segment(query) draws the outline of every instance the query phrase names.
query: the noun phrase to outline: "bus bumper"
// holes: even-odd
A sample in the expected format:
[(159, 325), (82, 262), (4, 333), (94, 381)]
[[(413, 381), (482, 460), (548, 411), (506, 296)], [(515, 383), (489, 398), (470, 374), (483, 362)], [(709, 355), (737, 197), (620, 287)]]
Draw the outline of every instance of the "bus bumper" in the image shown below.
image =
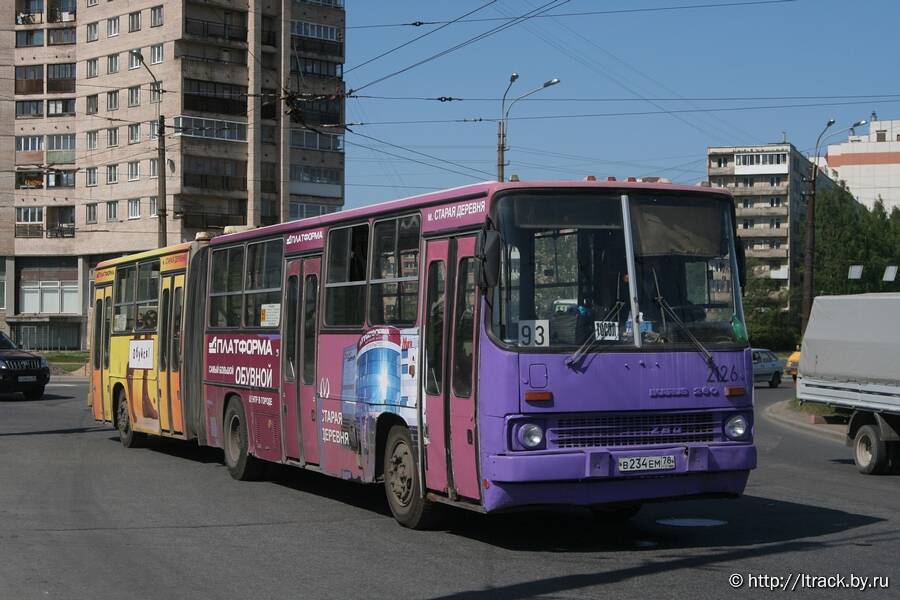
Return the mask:
[[(522, 453), (488, 456), (482, 472), (485, 480), (484, 507), (488, 511), (517, 506), (547, 504), (594, 505), (713, 494), (738, 495), (742, 493), (751, 469), (756, 467), (756, 447), (752, 444), (730, 444), (719, 446), (692, 446), (660, 447), (621, 451), (597, 449), (592, 451), (538, 454)], [(633, 473), (620, 473), (617, 466), (621, 457), (675, 455), (675, 468), (664, 471), (640, 471)]]

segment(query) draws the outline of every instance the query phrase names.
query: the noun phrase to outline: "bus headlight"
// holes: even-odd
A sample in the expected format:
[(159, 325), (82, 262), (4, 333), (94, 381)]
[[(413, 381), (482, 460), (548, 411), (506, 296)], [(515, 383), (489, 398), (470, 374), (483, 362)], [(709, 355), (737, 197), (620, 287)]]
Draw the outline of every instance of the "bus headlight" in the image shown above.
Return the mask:
[(544, 443), (544, 432), (540, 425), (533, 423), (524, 423), (518, 430), (517, 437), (520, 444), (527, 449), (534, 449), (542, 447)]
[(734, 440), (744, 438), (747, 434), (749, 430), (749, 424), (747, 419), (744, 415), (738, 414), (739, 415), (734, 415), (727, 419), (724, 426), (724, 432), (727, 437)]

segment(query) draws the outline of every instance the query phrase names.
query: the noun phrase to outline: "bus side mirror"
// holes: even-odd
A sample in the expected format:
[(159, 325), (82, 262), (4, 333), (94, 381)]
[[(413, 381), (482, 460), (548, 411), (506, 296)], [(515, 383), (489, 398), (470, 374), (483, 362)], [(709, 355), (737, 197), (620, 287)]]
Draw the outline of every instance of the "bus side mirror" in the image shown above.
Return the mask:
[(742, 290), (746, 288), (746, 255), (742, 238), (736, 237), (735, 242), (737, 257), (738, 278)]
[(501, 250), (501, 239), (498, 231), (485, 229), (479, 232), (476, 242), (476, 277), (479, 286), (483, 288), (495, 287), (499, 281)]

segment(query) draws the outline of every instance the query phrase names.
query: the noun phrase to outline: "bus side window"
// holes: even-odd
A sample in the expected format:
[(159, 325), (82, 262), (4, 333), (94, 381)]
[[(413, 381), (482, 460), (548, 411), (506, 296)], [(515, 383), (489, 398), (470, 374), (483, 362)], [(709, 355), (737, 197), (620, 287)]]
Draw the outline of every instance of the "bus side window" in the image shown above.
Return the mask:
[(102, 322), (104, 317), (103, 312), (103, 304), (102, 299), (97, 299), (95, 303), (94, 316), (93, 353), (93, 365), (94, 369), (101, 369), (101, 358)]
[(444, 299), (445, 291), (445, 266), (443, 261), (436, 261), (429, 264), (427, 284), (425, 327), (425, 392), (431, 395), (436, 395), (441, 393), (443, 377), (444, 317), (445, 313)]
[(243, 245), (212, 251), (211, 280), (208, 323), (210, 327), (240, 327), (241, 320), (243, 293), (244, 250)]
[(467, 397), (471, 396), (474, 347), (474, 320), (475, 302), (474, 259), (470, 257), (460, 261), (457, 279), (454, 326), (453, 373), (453, 390), (455, 395), (459, 397)]
[(417, 316), (420, 216), (416, 215), (378, 222), (374, 226), (374, 246), (369, 291), (369, 321), (371, 325), (386, 325), (409, 326), (415, 325)]
[(170, 370), (177, 373), (180, 367), (181, 345), (180, 347), (181, 339), (182, 303), (182, 298), (183, 294), (182, 287), (176, 287), (174, 293), (173, 298), (172, 321), (173, 319), (172, 332), (172, 345), (170, 361)]
[(258, 243), (252, 243), (247, 245), (246, 278), (244, 301), (244, 327), (279, 327), (279, 312), (271, 309), (280, 309), (283, 254), (281, 238)]
[(309, 385), (314, 384), (316, 351), (316, 332), (318, 279), (316, 275), (307, 275), (304, 282), (304, 294), (303, 371), (303, 383)]
[(170, 290), (167, 288), (163, 290), (160, 306), (161, 324), (159, 338), (159, 369), (164, 371), (167, 370), (168, 361), (169, 333), (169, 314)]
[(363, 224), (329, 231), (325, 304), (325, 321), (327, 325), (359, 327), (363, 325), (365, 318), (365, 309), (366, 275), (369, 233), (369, 224)]
[(288, 286), (285, 306), (284, 341), (285, 363), (285, 372), (284, 379), (290, 381), (296, 380), (297, 362), (297, 309), (299, 290), (298, 276), (292, 275), (288, 277), (287, 286)]
[(112, 316), (113, 308), (110, 297), (105, 297), (103, 303), (104, 308), (103, 311), (104, 318), (103, 339), (103, 365), (105, 369), (109, 368), (110, 360), (110, 341)]

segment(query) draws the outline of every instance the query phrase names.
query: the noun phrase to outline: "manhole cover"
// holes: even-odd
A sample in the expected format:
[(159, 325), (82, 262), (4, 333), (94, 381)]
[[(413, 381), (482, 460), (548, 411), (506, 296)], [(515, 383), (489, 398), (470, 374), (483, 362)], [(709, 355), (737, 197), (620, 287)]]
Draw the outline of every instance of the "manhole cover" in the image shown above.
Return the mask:
[(677, 527), (713, 527), (726, 525), (727, 521), (713, 519), (693, 518), (670, 518), (657, 520), (657, 523), (663, 525)]

